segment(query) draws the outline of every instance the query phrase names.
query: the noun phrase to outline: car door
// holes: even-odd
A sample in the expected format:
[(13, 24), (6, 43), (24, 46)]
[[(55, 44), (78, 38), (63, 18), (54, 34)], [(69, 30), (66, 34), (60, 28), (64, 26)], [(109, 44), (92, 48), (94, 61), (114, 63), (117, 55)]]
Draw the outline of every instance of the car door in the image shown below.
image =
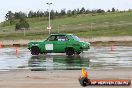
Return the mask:
[(44, 42), (44, 52), (48, 52), (51, 53), (49, 52), (54, 52), (54, 42), (56, 41), (55, 38), (56, 40), (56, 35), (52, 35), (45, 41)]
[(67, 46), (68, 41), (67, 37), (64, 35), (58, 35), (55, 42), (54, 43), (54, 51), (58, 53), (62, 53), (65, 52), (66, 44)]

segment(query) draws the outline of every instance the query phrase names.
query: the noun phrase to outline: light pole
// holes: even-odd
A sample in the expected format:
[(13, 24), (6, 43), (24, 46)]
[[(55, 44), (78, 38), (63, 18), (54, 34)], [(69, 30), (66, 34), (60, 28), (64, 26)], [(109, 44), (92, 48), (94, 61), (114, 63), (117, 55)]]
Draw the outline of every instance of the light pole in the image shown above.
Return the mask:
[(53, 3), (46, 3), (49, 7), (48, 11), (49, 9), (49, 26), (47, 28), (49, 31), (49, 35), (50, 33), (51, 28), (50, 23), (50, 5)]

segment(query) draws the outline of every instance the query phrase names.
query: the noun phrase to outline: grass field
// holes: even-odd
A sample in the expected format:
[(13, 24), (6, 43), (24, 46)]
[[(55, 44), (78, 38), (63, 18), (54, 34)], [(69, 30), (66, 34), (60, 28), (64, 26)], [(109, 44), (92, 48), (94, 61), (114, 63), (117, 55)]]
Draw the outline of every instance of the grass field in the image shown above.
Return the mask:
[[(132, 12), (121, 12), (119, 13), (112, 13), (94, 14), (88, 14), (78, 15), (70, 17), (65, 17), (52, 20), (51, 19), (51, 24), (52, 28), (51, 33), (72, 33), (77, 35), (80, 37), (86, 37), (84, 38), (91, 37), (109, 36), (132, 36)], [(44, 20), (47, 19), (43, 17), (41, 18), (29, 18), (27, 19), (30, 24), (30, 30), (26, 30), (25, 33), (26, 33), (24, 37), (24, 31), (18, 31), (16, 32), (14, 28), (15, 28), (15, 25), (9, 26), (3, 26), (2, 27), (3, 23), (0, 24), (0, 40), (6, 40), (15, 39), (13, 40), (22, 39), (41, 39), (45, 38), (48, 34), (48, 30), (46, 28), (48, 25), (48, 20)], [(7, 23), (6, 21), (5, 23)]]

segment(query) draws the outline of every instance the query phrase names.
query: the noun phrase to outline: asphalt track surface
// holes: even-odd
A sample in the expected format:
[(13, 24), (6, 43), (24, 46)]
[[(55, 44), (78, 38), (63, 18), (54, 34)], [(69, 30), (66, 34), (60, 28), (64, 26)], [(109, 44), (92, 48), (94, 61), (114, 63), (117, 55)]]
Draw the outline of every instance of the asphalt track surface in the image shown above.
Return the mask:
[(9, 48), (0, 48), (0, 71), (5, 71), (18, 69), (22, 69), (39, 70), (37, 71), (42, 70), (46, 71), (49, 70), (79, 70), (83, 67), (86, 69), (106, 69), (123, 68), (132, 68), (132, 47), (128, 46), (115, 46), (111, 47), (107, 46), (108, 47), (99, 46), (101, 47), (91, 47), (91, 49), (80, 54), (79, 56), (77, 55), (70, 57), (69, 57), (64, 54), (54, 54), (56, 53), (51, 54), (34, 56), (31, 55), (29, 50), (25, 47), (21, 47), (17, 48), (13, 47)]

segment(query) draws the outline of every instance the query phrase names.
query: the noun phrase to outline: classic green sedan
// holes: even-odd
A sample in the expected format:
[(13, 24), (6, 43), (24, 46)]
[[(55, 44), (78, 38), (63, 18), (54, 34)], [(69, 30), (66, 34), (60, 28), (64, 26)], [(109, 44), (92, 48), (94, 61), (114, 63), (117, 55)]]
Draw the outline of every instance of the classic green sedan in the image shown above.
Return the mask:
[(76, 36), (72, 34), (51, 34), (45, 41), (39, 42), (32, 42), (28, 43), (28, 48), (31, 52), (32, 55), (37, 55), (41, 54), (45, 53), (43, 54), (50, 53), (66, 53), (66, 55), (71, 56), (75, 54), (78, 54), (78, 56), (81, 52), (86, 51), (89, 49), (90, 49), (90, 43), (88, 42), (84, 42), (80, 41), (80, 39)]

